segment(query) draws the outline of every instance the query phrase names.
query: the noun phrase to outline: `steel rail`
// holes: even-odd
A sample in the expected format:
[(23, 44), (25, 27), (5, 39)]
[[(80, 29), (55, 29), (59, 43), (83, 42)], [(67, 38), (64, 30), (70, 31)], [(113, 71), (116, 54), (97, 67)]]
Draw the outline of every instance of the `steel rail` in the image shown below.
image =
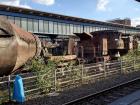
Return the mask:
[(120, 85), (116, 85), (114, 86), (103, 90), (92, 94), (90, 94), (86, 96), (73, 100), (63, 104), (61, 105), (70, 105), (83, 101), (88, 99), (89, 98), (94, 97), (98, 95), (102, 94), (106, 92), (114, 89), (122, 86), (127, 85), (136, 81), (140, 80), (140, 77), (135, 79), (119, 84)]

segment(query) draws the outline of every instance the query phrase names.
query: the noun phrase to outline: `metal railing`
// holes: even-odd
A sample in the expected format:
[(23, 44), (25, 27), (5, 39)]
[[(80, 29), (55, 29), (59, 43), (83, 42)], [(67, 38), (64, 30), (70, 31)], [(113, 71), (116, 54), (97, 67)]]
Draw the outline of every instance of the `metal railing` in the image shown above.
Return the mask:
[[(122, 83), (136, 78), (139, 78), (140, 72), (140, 58), (133, 58), (128, 60), (124, 60), (126, 59), (109, 62), (102, 62), (90, 64), (86, 64), (75, 66), (74, 66), (67, 68), (61, 68), (54, 70), (52, 76), (47, 77), (46, 79), (51, 79), (51, 85), (48, 86), (49, 92), (53, 92), (62, 91), (66, 89), (68, 89), (80, 86), (84, 84), (88, 84), (90, 83), (94, 84), (95, 92), (100, 91), (103, 89), (109, 88), (111, 87)], [(40, 87), (37, 81), (38, 75), (35, 73), (23, 73), (25, 74), (20, 74), (23, 79), (25, 94), (25, 95), (27, 98), (27, 99), (41, 94), (43, 88), (40, 88)], [(9, 100), (12, 95), (13, 83), (15, 76), (16, 75), (11, 75), (10, 78), (10, 80), (8, 76), (2, 77), (0, 79), (0, 102), (6, 101)], [(10, 87), (9, 85), (10, 83)]]

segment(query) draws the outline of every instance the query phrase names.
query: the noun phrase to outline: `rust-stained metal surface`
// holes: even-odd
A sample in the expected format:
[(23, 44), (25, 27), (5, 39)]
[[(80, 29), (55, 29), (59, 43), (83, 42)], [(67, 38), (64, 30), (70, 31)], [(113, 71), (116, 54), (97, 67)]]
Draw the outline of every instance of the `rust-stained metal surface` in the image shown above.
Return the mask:
[[(124, 36), (124, 34), (115, 30), (106, 30), (102, 31), (97, 31), (89, 33), (75, 33), (80, 39), (79, 43), (78, 41), (78, 46), (79, 50), (78, 51), (78, 55), (82, 55), (81, 53), (83, 52), (83, 54), (84, 60), (85, 58), (88, 62), (92, 61), (95, 62), (99, 61), (98, 58), (99, 58), (103, 59), (102, 58), (106, 61), (110, 60), (112, 58), (116, 56), (114, 55), (118, 53), (118, 52), (122, 55), (126, 53), (128, 53), (126, 52), (130, 49), (132, 49), (125, 46), (127, 45), (127, 46), (134, 44), (129, 42), (133, 42), (131, 41), (127, 41), (127, 44), (126, 42), (122, 37), (123, 34)], [(82, 46), (82, 51), (81, 49)], [(134, 46), (130, 46), (132, 47)], [(80, 57), (82, 56), (78, 56)]]
[(40, 46), (38, 44), (40, 43), (38, 39), (38, 43), (37, 40), (37, 38), (30, 33), (27, 32), (17, 27), (16, 25), (12, 24), (7, 20), (3, 18), (0, 18), (0, 76), (7, 75), (15, 71), (30, 59), (32, 58), (40, 52), (39, 50), (38, 52)]
[(124, 43), (121, 37), (122, 37), (122, 33), (114, 30), (106, 30), (104, 31), (100, 31), (92, 32), (91, 34), (95, 36), (95, 37), (99, 37), (99, 40), (97, 40), (101, 42), (102, 49), (101, 47), (102, 50), (113, 49), (124, 49)]

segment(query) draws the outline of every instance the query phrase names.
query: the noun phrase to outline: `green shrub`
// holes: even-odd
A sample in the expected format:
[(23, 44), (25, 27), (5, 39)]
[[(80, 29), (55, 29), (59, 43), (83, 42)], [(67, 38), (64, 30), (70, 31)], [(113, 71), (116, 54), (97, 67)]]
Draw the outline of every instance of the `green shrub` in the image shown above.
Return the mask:
[(130, 59), (137, 57), (140, 57), (140, 51), (136, 50), (132, 50), (134, 51), (130, 51), (125, 55), (120, 58), (123, 59), (127, 59), (125, 60)]
[(29, 70), (30, 70), (36, 73), (37, 77), (37, 82), (40, 89), (45, 93), (46, 93), (50, 92), (53, 87), (54, 79), (54, 73), (56, 69), (56, 65), (55, 62), (48, 60), (46, 65), (45, 63), (44, 60), (44, 58), (41, 58), (41, 57), (37, 59), (33, 59), (28, 65)]

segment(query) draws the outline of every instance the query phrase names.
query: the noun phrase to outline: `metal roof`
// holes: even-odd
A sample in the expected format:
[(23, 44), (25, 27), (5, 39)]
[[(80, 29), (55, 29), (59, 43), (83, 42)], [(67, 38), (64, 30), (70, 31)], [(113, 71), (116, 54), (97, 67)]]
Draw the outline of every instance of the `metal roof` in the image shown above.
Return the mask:
[(46, 17), (44, 16), (51, 18), (60, 19), (73, 21), (87, 23), (92, 23), (100, 25), (103, 25), (116, 26), (123, 28), (124, 27), (138, 29), (140, 29), (140, 28), (128, 26), (120, 24), (107, 22), (103, 22), (95, 20), (81, 18), (72, 16), (68, 16), (59, 14), (52, 13), (41, 11), (31, 9), (23, 8), (19, 7), (11, 6), (0, 4), (0, 10), (5, 11), (17, 13), (29, 14), (32, 15), (42, 16)]

